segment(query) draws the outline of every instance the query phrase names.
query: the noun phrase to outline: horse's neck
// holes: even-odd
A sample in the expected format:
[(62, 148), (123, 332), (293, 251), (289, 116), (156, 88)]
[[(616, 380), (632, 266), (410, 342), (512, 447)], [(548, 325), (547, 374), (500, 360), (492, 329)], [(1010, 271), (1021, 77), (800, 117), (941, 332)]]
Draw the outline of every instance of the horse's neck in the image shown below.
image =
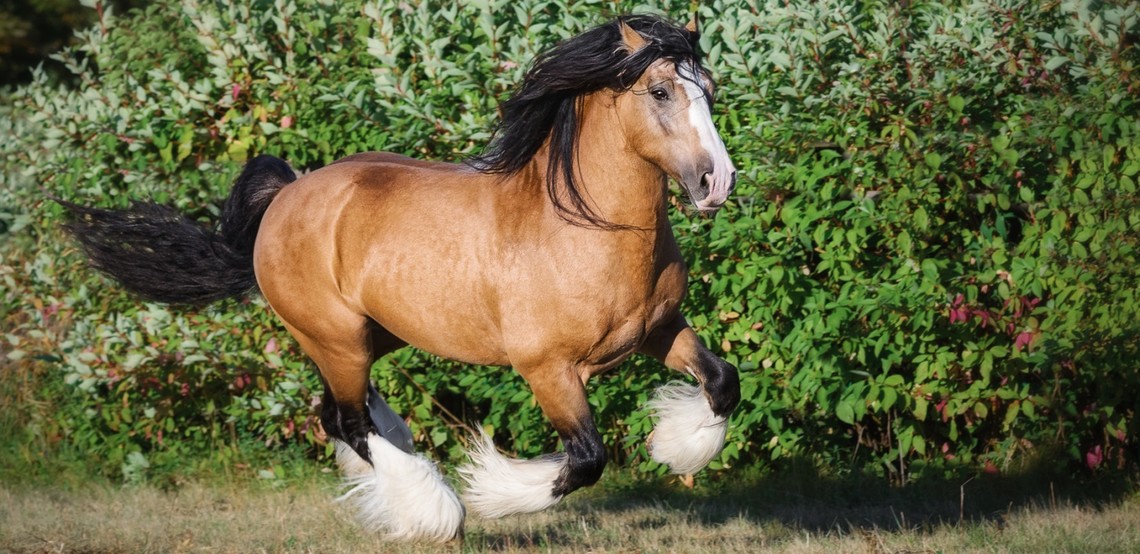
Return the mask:
[(583, 105), (575, 167), (576, 183), (583, 197), (598, 218), (614, 227), (608, 228), (570, 222), (556, 210), (547, 196), (545, 182), (548, 167), (549, 145), (545, 145), (537, 154), (528, 174), (531, 190), (541, 190), (543, 198), (538, 203), (544, 232), (540, 236), (545, 248), (574, 252), (583, 276), (619, 273), (610, 276), (628, 286), (646, 286), (648, 292), (657, 286), (658, 277), (663, 268), (680, 261), (667, 211), (667, 178), (661, 170), (641, 158), (624, 141), (622, 130), (613, 110), (608, 108), (606, 93), (596, 93)]
[[(649, 233), (668, 229), (666, 210), (666, 177), (660, 169), (639, 157), (625, 141), (622, 125), (612, 107), (613, 97), (605, 91), (591, 94), (580, 107), (578, 144), (573, 162), (576, 184), (587, 204), (600, 220), (617, 227), (630, 228)], [(542, 166), (544, 176), (549, 152), (547, 144), (534, 159)], [(559, 194), (565, 194), (565, 187), (559, 187)]]

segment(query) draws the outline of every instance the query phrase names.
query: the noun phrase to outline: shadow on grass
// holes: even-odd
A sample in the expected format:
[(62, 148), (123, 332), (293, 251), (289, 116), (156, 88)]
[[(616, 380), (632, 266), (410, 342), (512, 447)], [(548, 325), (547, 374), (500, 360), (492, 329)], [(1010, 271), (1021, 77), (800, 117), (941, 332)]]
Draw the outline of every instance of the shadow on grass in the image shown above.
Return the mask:
[[(1095, 511), (1117, 505), (1140, 492), (1138, 475), (1118, 473), (1109, 476), (1076, 478), (1053, 471), (1030, 470), (1014, 475), (979, 475), (957, 479), (924, 478), (899, 488), (876, 476), (833, 478), (803, 468), (810, 465), (804, 464), (775, 476), (723, 475), (687, 490), (674, 476), (645, 481), (620, 477), (604, 480), (599, 488), (565, 508), (578, 516), (598, 511), (631, 511), (648, 506), (682, 514), (691, 521), (714, 526), (740, 519), (756, 525), (773, 524), (813, 533), (875, 531), (926, 531), (942, 525), (965, 523), (988, 523), (1002, 527), (1007, 515), (1022, 509), (1043, 510), (1072, 507)], [(670, 517), (648, 515), (636, 525), (648, 530), (672, 524)]]

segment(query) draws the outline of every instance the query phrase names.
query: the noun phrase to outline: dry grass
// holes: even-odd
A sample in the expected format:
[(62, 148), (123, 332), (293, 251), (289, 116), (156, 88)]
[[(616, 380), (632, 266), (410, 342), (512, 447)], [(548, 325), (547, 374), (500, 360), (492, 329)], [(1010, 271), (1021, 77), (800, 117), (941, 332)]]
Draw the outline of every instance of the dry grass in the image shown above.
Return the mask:
[(864, 501), (853, 501), (843, 493), (814, 499), (803, 497), (799, 486), (770, 486), (722, 494), (681, 492), (610, 483), (545, 513), (494, 520), (469, 518), (465, 542), (442, 546), (387, 543), (359, 529), (344, 507), (331, 502), (335, 489), (327, 483), (275, 489), (247, 484), (232, 486), (190, 484), (171, 492), (145, 487), (86, 486), (76, 490), (0, 485), (0, 552), (42, 553), (57, 552), (436, 552), (786, 552), (790, 553), (1063, 552), (1140, 552), (1140, 498), (1131, 493), (1094, 509), (1089, 503), (1062, 501), (1053, 506), (1035, 499), (988, 515), (973, 509), (967, 522), (944, 523), (947, 509), (957, 514), (957, 499), (935, 502), (925, 498), (870, 496)]

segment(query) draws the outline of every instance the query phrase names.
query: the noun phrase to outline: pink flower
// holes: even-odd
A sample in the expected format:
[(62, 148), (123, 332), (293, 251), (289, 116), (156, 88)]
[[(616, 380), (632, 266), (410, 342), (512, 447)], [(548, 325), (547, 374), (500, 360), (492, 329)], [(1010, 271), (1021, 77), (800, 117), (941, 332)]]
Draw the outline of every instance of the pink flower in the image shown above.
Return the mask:
[(241, 86), (235, 82), (232, 86), (231, 93), (232, 99), (236, 101), (241, 91)]
[(953, 324), (960, 322), (967, 322), (969, 310), (964, 304), (964, 298), (962, 294), (958, 294), (951, 303), (949, 311), (949, 315), (950, 323)]
[(990, 460), (986, 460), (982, 470), (987, 474), (994, 475), (1000, 474), (1000, 471), (996, 465)]
[(1090, 451), (1086, 453), (1085, 459), (1089, 468), (1095, 470), (1103, 462), (1103, 454), (1101, 445), (1095, 445)]
[(948, 420), (949, 416), (946, 412), (946, 408), (948, 403), (948, 399), (943, 399), (937, 403), (935, 407), (937, 412), (939, 413), (944, 421)]
[(1029, 347), (1033, 340), (1034, 336), (1033, 331), (1023, 331), (1016, 336), (1013, 346), (1014, 350), (1018, 352)]
[(264, 350), (267, 353), (274, 353), (278, 351), (278, 346), (275, 338), (270, 338), (265, 347)]
[(287, 129), (292, 127), (293, 123), (293, 116), (287, 115), (281, 118), (280, 125), (281, 129)]

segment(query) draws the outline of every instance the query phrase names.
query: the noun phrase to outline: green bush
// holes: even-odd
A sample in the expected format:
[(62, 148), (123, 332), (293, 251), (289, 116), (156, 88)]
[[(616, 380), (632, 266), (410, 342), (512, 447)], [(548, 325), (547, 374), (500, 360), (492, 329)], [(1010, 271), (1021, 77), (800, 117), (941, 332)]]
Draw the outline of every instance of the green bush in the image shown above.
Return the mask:
[[(763, 3), (718, 1), (701, 4), (702, 44), (719, 85), (715, 117), (742, 176), (736, 200), (714, 219), (677, 211), (673, 220), (692, 273), (687, 315), (702, 337), (741, 369), (744, 398), (715, 469), (741, 465), (777, 466), (803, 457), (830, 472), (869, 471), (902, 483), (923, 475), (1007, 469), (1040, 457), (1087, 470), (1135, 467), (1139, 421), (1137, 230), (1140, 144), (1137, 8), (1132, 2), (862, 2), (783, 0)], [(456, 161), (480, 152), (501, 102), (536, 51), (630, 8), (633, 2), (502, 1), (397, 3), (284, 0), (244, 3), (166, 0), (80, 34), (80, 45), (59, 55), (82, 85), (57, 89), (42, 75), (13, 94), (0, 125), (12, 139), (1, 146), (0, 226), (6, 233), (0, 315), (5, 323), (6, 399), (20, 401), (21, 448), (33, 453), (61, 443), (90, 452), (107, 472), (133, 479), (178, 466), (187, 454), (221, 451), (251, 439), (270, 445), (299, 442), (321, 455), (315, 417), (320, 388), (311, 366), (257, 298), (185, 313), (137, 302), (89, 271), (59, 228), (61, 213), (38, 188), (80, 202), (120, 207), (133, 198), (154, 198), (206, 219), (214, 216), (243, 160), (259, 152), (275, 153), (304, 170), (365, 149)], [(550, 450), (558, 443), (519, 377), (501, 369), (462, 366), (407, 349), (379, 362), (372, 373), (396, 410), (409, 417), (419, 445), (454, 461), (461, 453), (461, 426), (481, 420), (523, 456)], [(661, 473), (641, 446), (652, 425), (642, 406), (654, 387), (674, 377), (650, 360), (636, 358), (591, 385), (591, 404), (614, 459)], [(18, 374), (48, 385), (40, 392), (10, 384)], [(690, 2), (671, 2), (666, 13), (686, 18)]]

